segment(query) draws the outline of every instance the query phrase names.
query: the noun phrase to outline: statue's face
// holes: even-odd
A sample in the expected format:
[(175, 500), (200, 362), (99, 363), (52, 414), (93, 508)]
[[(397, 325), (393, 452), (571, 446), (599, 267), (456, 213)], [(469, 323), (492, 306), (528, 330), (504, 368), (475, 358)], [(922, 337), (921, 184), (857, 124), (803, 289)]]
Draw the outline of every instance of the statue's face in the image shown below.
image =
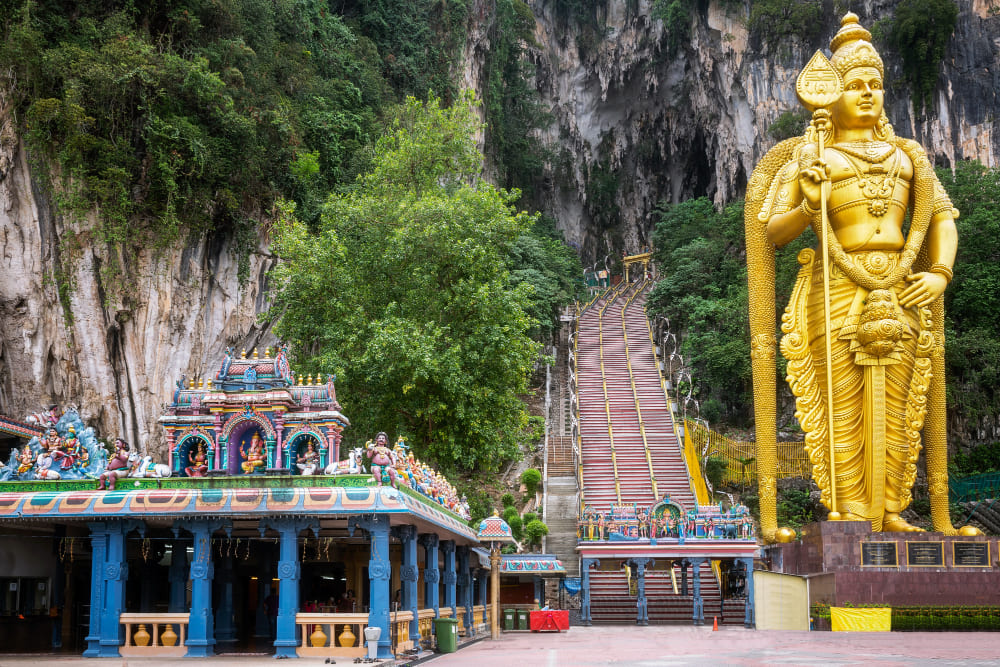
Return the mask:
[(882, 77), (874, 67), (857, 67), (848, 71), (844, 78), (844, 91), (840, 98), (834, 103), (831, 109), (835, 126), (842, 129), (867, 129), (876, 126), (883, 109), (884, 97)]

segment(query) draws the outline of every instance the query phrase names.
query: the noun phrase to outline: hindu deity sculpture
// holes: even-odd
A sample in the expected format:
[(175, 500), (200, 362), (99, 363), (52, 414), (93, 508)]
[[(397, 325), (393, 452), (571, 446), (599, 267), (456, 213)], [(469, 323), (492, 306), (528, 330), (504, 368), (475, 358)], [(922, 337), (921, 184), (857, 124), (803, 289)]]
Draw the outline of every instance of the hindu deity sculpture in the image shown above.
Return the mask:
[(114, 441), (114, 449), (110, 457), (104, 472), (102, 472), (99, 478), (98, 490), (103, 490), (108, 489), (114, 492), (116, 482), (119, 477), (128, 477), (130, 470), (129, 465), (130, 451), (130, 447), (126, 441), (119, 437)]
[(264, 448), (264, 444), (259, 434), (255, 432), (252, 436), (248, 449), (241, 449), (241, 454), (244, 460), (241, 465), (242, 470), (244, 474), (252, 474), (265, 467), (266, 459), (266, 454)]
[(395, 457), (392, 448), (389, 447), (387, 433), (381, 432), (376, 435), (374, 445), (370, 440), (366, 445), (366, 456), (370, 459), (372, 474), (378, 486), (385, 482), (390, 483), (392, 487), (396, 489), (396, 480), (397, 474), (394, 464)]
[[(793, 539), (794, 531), (776, 526), (776, 454), (774, 274), (774, 246), (787, 244), (811, 225), (819, 241), (818, 248), (801, 251), (799, 273), (782, 321), (781, 347), (814, 475), (831, 520), (869, 521), (875, 531), (915, 531), (899, 514), (911, 503), (919, 450), (925, 446), (934, 529), (954, 535), (948, 512), (946, 454), (942, 295), (950, 280), (957, 246), (956, 211), (941, 186), (923, 149), (913, 141), (897, 137), (884, 112), (883, 62), (871, 42), (871, 35), (850, 12), (830, 45), (831, 59), (818, 52), (799, 76), (797, 90), (801, 103), (813, 112), (813, 121), (803, 136), (781, 142), (765, 155), (750, 179), (745, 210), (750, 292), (751, 350), (754, 383), (762, 534), (766, 541)], [(911, 224), (904, 234), (907, 213)]]
[(20, 476), (29, 472), (35, 464), (36, 456), (29, 445), (25, 445), (17, 459), (18, 461), (17, 475)]
[(57, 480), (61, 479), (61, 475), (57, 470), (55, 465), (57, 460), (53, 458), (52, 451), (45, 445), (36, 457), (35, 462), (34, 475), (41, 480)]
[(306, 449), (301, 456), (297, 457), (296, 466), (302, 475), (316, 475), (319, 467), (320, 459), (319, 453), (315, 449), (312, 441), (306, 443)]
[(188, 477), (204, 477), (208, 471), (208, 461), (204, 442), (199, 441), (196, 450), (188, 452), (188, 460), (189, 466), (185, 467), (185, 472)]

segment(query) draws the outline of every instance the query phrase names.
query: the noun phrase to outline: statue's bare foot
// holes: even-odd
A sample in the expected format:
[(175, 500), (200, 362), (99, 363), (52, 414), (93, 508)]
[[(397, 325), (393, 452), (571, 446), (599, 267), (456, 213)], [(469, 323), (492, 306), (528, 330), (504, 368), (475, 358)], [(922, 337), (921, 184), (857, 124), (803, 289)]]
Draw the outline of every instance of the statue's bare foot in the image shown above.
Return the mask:
[(886, 513), (883, 521), (882, 532), (924, 532), (924, 530), (913, 525), (904, 520), (896, 513)]
[(843, 512), (841, 520), (846, 521), (868, 521), (863, 517), (851, 512)]

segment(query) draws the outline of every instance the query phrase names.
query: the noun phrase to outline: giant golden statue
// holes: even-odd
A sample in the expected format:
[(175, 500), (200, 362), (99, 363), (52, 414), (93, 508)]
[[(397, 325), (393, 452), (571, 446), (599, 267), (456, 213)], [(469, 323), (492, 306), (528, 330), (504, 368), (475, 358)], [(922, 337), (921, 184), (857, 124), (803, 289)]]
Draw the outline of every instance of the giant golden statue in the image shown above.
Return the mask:
[[(783, 141), (768, 152), (750, 178), (745, 210), (750, 289), (750, 319), (762, 533), (767, 541), (792, 539), (795, 532), (776, 526), (776, 457), (774, 249), (798, 237), (810, 225), (816, 233), (820, 247), (799, 253), (801, 268), (781, 324), (781, 351), (787, 361), (787, 379), (796, 399), (796, 413), (829, 520), (868, 520), (875, 531), (915, 531), (899, 514), (910, 504), (919, 451), (925, 447), (934, 529), (954, 535), (948, 512), (946, 453), (942, 294), (950, 281), (957, 245), (956, 212), (920, 145), (895, 136), (883, 110), (883, 63), (856, 15), (848, 13), (831, 44), (829, 61), (819, 51), (799, 76), (796, 89), (802, 104), (813, 112), (813, 121), (804, 136)], [(904, 223), (909, 210), (911, 224), (904, 235)]]

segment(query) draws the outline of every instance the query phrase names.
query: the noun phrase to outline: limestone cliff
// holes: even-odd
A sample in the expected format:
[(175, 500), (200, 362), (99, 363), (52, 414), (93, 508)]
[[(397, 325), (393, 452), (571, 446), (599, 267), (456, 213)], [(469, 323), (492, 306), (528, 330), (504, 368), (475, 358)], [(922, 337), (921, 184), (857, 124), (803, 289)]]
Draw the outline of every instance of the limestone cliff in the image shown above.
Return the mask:
[[(274, 341), (255, 321), (266, 302), (266, 273), (274, 261), (263, 248), (250, 259), (250, 278), (242, 287), (237, 280), (237, 262), (229, 250), (231, 241), (219, 236), (190, 239), (160, 251), (149, 251), (128, 259), (130, 285), (128, 307), (106, 295), (96, 277), (108, 257), (99, 243), (86, 243), (88, 222), (71, 223), (56, 213), (31, 168), (8, 107), (0, 106), (0, 412), (19, 419), (49, 403), (78, 405), (81, 417), (105, 439), (121, 435), (144, 451), (156, 452), (165, 459), (162, 436), (156, 422), (179, 376), (204, 377), (219, 363), (225, 345), (239, 348), (270, 344)], [(82, 243), (69, 243), (75, 235)]]
[[(798, 72), (817, 47), (826, 50), (844, 9), (824, 8), (824, 26), (813, 43), (803, 43), (792, 35), (776, 48), (763, 47), (747, 30), (748, 7), (708, 1), (692, 12), (691, 30), (676, 50), (670, 50), (663, 22), (651, 18), (652, 0), (605, 0), (597, 4), (597, 24), (603, 27), (603, 38), (591, 44), (566, 30), (566, 20), (558, 16), (556, 0), (530, 0), (537, 22), (537, 88), (555, 120), (540, 136), (558, 158), (551, 163), (540, 205), (554, 214), (569, 240), (583, 247), (585, 262), (648, 243), (654, 221), (651, 214), (658, 201), (708, 195), (720, 204), (740, 197), (755, 163), (775, 141), (766, 131), (783, 111), (799, 109), (793, 86)], [(960, 15), (942, 67), (933, 108), (920, 116), (915, 115), (898, 56), (886, 47), (887, 112), (898, 134), (920, 140), (939, 165), (970, 158), (994, 166), (1000, 156), (1000, 137), (992, 130), (1000, 72), (1000, 18), (992, 14), (988, 0), (959, 0)], [(868, 0), (850, 5), (866, 26), (891, 14), (898, 0)]]

